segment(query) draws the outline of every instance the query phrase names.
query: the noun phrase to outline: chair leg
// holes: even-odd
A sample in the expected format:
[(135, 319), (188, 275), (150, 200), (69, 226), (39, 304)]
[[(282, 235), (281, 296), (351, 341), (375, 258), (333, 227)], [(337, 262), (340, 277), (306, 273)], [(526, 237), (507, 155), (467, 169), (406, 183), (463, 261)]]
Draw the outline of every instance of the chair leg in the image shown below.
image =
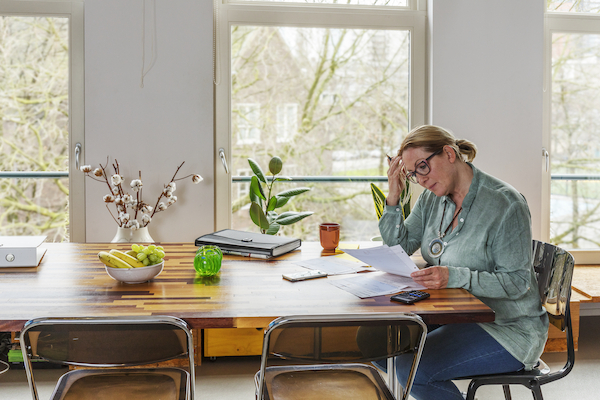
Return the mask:
[(509, 385), (503, 385), (503, 390), (505, 398), (505, 400), (512, 400), (511, 393)]
[(468, 387), (467, 395), (465, 400), (474, 400), (475, 398), (475, 393), (479, 386), (480, 386), (477, 381), (473, 380), (472, 379)]
[(531, 388), (532, 393), (534, 400), (543, 400), (543, 397), (539, 383), (535, 382), (537, 383), (533, 386)]

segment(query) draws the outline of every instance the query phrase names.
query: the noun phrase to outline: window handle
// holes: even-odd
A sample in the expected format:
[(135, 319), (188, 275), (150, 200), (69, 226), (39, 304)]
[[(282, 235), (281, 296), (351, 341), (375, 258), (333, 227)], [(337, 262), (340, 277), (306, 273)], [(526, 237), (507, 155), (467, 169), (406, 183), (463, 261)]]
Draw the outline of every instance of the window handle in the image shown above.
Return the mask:
[(549, 152), (545, 149), (547, 148), (542, 148), (542, 155), (545, 159), (545, 172), (548, 172), (549, 170)]
[(229, 174), (229, 169), (227, 163), (225, 152), (226, 151), (222, 148), (220, 148), (219, 151), (219, 156), (223, 165), (226, 174)]
[(81, 143), (77, 143), (75, 146), (75, 165), (77, 170), (81, 169), (80, 168), (80, 159), (82, 146)]

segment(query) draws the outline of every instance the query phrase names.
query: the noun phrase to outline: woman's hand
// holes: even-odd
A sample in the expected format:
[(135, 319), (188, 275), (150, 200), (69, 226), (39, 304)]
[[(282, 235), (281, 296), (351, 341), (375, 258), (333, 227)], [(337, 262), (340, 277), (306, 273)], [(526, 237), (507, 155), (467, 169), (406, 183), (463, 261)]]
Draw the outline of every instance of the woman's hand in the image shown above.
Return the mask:
[(432, 266), (412, 273), (411, 276), (415, 282), (429, 289), (442, 289), (447, 287), (449, 276), (449, 272), (447, 267), (443, 266)]
[(388, 176), (389, 193), (386, 199), (387, 205), (394, 206), (398, 204), (401, 194), (405, 188), (406, 174), (403, 162), (401, 156), (396, 156), (388, 159), (389, 167), (387, 172)]

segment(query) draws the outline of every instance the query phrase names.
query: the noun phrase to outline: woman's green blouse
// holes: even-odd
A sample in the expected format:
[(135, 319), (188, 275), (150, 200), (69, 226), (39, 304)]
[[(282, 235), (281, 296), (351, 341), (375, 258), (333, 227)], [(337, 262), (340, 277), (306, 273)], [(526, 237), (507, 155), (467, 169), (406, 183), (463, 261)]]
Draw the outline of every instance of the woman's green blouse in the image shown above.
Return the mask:
[(458, 225), (444, 237), (445, 249), (439, 258), (431, 258), (428, 253), (429, 243), (439, 236), (450, 224), (456, 209), (454, 202), (447, 196), (438, 197), (428, 190), (421, 194), (409, 216), (404, 222), (400, 206), (387, 206), (379, 222), (379, 227), (384, 243), (390, 246), (400, 244), (409, 255), (421, 248), (421, 253), (428, 264), (447, 266), (449, 271), (448, 288), (464, 288), (478, 298), (495, 312), (495, 322), (479, 324), (529, 370), (534, 366), (542, 352), (547, 338), (548, 318), (542, 306), (532, 265), (532, 247), (531, 218), (528, 206), (523, 196), (510, 185), (481, 171), (469, 163), (473, 171), (473, 179), (467, 195), (463, 200), (462, 209), (457, 217)]

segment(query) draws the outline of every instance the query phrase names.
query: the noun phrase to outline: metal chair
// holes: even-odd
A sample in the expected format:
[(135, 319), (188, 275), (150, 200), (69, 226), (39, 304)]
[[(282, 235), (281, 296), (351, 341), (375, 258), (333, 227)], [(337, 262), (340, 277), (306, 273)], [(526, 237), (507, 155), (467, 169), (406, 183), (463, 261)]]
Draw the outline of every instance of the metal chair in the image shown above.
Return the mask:
[(511, 400), (511, 394), (509, 385), (514, 384), (522, 385), (530, 389), (535, 400), (543, 400), (541, 386), (565, 377), (573, 367), (575, 359), (575, 353), (570, 310), (571, 285), (574, 266), (574, 260), (572, 255), (563, 249), (544, 242), (533, 241), (533, 267), (536, 274), (542, 303), (546, 310), (551, 324), (566, 333), (567, 351), (567, 362), (560, 370), (552, 372), (541, 359), (539, 365), (531, 371), (522, 371), (504, 374), (468, 377), (463, 379), (471, 379), (468, 389), (466, 400), (473, 400), (477, 389), (484, 385), (503, 385), (505, 400)]
[[(53, 362), (74, 367), (85, 367), (68, 371), (60, 377), (50, 400), (109, 400), (162, 399), (193, 400), (194, 388), (194, 349), (191, 331), (183, 320), (167, 316), (150, 317), (84, 318), (39, 318), (27, 321), (19, 337), (27, 376), (33, 399), (38, 400), (31, 359), (37, 357)], [(172, 367), (159, 367), (156, 363), (176, 358), (185, 358), (188, 370)], [(124, 368), (143, 365), (145, 368)]]
[(408, 398), (426, 338), (427, 328), (420, 317), (409, 313), (373, 313), (367, 314), (296, 316), (281, 317), (273, 321), (265, 331), (260, 369), (255, 376), (256, 398), (266, 400), (309, 400), (313, 399), (344, 400), (397, 399), (379, 373), (369, 362), (408, 353), (413, 353), (412, 369), (401, 398)]

